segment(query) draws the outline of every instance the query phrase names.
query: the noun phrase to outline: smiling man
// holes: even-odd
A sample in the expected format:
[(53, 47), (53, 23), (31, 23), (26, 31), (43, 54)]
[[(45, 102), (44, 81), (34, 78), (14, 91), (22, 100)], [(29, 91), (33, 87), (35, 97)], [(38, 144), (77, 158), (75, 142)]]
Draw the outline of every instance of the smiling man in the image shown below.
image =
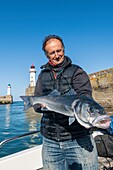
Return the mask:
[[(41, 133), (43, 137), (43, 147), (42, 154), (44, 170), (63, 170), (61, 169), (68, 170), (98, 170), (98, 166), (97, 153), (95, 142), (90, 133), (90, 129), (87, 129), (79, 124), (76, 120), (69, 125), (69, 117), (55, 112), (44, 110), (46, 111), (40, 109), (45, 106), (41, 105), (34, 105), (35, 112), (43, 112), (41, 123)], [(49, 61), (45, 65), (41, 66), (42, 70), (38, 77), (35, 89), (34, 95), (37, 96), (47, 95), (51, 93), (55, 89), (60, 92), (61, 95), (69, 94), (70, 90), (74, 91), (77, 95), (84, 95), (92, 98), (92, 91), (91, 86), (88, 75), (82, 68), (77, 65), (73, 64), (70, 58), (65, 55), (65, 47), (61, 37), (54, 35), (50, 35), (44, 38), (42, 48)]]

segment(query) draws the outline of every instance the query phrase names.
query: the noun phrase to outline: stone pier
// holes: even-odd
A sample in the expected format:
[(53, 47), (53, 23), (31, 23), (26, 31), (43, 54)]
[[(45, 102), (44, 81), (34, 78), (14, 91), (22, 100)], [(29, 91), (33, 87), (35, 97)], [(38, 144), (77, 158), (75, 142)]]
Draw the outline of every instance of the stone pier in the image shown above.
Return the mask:
[(9, 95), (5, 95), (7, 96), (0, 96), (0, 104), (12, 104), (13, 102), (13, 96)]

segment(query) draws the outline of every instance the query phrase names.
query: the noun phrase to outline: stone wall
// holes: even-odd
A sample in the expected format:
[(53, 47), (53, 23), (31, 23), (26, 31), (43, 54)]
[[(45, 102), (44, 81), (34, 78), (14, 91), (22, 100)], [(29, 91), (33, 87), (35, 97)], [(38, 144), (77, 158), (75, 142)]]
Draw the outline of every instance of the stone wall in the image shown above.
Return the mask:
[(0, 104), (12, 104), (13, 102), (13, 97), (10, 95), (6, 95), (8, 96), (0, 96)]
[(95, 100), (103, 106), (106, 110), (110, 110), (113, 111), (113, 68), (111, 68), (109, 69), (100, 71), (95, 73), (89, 74), (90, 79), (92, 87), (93, 92), (93, 96)]
[(33, 96), (34, 95), (34, 91), (35, 87), (30, 87), (30, 86), (26, 88), (25, 95), (29, 96), (32, 95)]

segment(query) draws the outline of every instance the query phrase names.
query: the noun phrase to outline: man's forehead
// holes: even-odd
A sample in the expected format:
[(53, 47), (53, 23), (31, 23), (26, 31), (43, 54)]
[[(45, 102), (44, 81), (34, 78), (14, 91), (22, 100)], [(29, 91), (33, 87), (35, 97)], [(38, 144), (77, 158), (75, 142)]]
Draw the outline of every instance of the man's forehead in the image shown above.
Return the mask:
[(46, 42), (46, 45), (51, 44), (49, 43), (54, 43), (61, 44), (60, 40), (53, 38), (49, 40)]
[(55, 39), (53, 39), (49, 40), (46, 44), (45, 49), (47, 50), (53, 47), (57, 47), (62, 48), (62, 44), (59, 40)]

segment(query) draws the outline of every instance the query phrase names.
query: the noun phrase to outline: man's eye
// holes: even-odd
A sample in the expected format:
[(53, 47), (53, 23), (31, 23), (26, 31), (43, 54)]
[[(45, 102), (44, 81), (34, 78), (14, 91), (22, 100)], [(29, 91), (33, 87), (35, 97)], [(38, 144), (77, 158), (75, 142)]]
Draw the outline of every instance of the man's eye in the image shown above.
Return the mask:
[(62, 49), (60, 49), (56, 51), (58, 53), (62, 51)]
[(51, 51), (53, 52), (50, 52), (50, 56), (51, 55), (55, 54), (55, 51)]

